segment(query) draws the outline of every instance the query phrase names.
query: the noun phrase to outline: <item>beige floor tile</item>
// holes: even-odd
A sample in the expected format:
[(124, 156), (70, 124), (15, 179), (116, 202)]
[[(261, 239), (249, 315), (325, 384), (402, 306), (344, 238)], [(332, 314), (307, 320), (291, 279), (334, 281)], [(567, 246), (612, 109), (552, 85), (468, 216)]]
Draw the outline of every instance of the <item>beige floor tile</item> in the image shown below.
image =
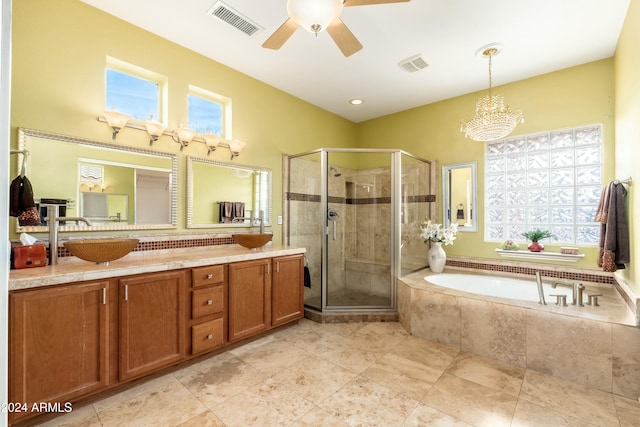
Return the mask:
[(420, 363), (442, 372), (447, 368), (459, 352), (459, 349), (435, 342), (412, 336), (408, 336), (389, 352), (407, 359)]
[(265, 380), (268, 376), (255, 368), (230, 354), (225, 353), (175, 372), (175, 377), (201, 401), (210, 408), (228, 399)]
[(205, 406), (199, 401), (172, 375), (166, 375), (137, 386), (118, 394), (95, 403), (94, 405), (103, 426), (141, 426), (146, 425), (150, 426), (159, 425), (174, 426), (182, 423), (207, 410)]
[(283, 341), (275, 340), (254, 348), (238, 356), (243, 361), (269, 376), (274, 375), (286, 368), (291, 366), (308, 357), (308, 353), (301, 349)]
[(329, 346), (317, 355), (337, 365), (356, 373), (360, 373), (369, 367), (379, 359), (384, 356), (384, 352), (365, 350), (349, 345), (349, 342), (346, 338), (343, 342)]
[(618, 421), (612, 395), (608, 393), (530, 370), (527, 369), (521, 391), (520, 398), (558, 412), (577, 418), (586, 422), (601, 426), (618, 426)]
[(400, 426), (418, 404), (418, 402), (379, 384), (364, 378), (356, 378), (319, 405), (322, 409), (351, 426)]
[(452, 375), (444, 374), (434, 385), (422, 402), (451, 416), (477, 426), (497, 427), (502, 426), (509, 426), (516, 406), (517, 397), (490, 388)]
[(419, 405), (411, 414), (407, 419), (403, 425), (403, 427), (423, 427), (427, 426), (434, 427), (471, 427), (472, 425), (437, 410), (426, 405)]
[(289, 427), (317, 427), (321, 426), (332, 427), (348, 427), (348, 424), (344, 423), (340, 419), (317, 407), (315, 407), (301, 418), (291, 424)]
[(225, 427), (225, 424), (215, 415), (212, 412), (209, 411), (202, 413), (179, 425), (178, 427)]
[(640, 394), (640, 328), (622, 325), (613, 325), (613, 393), (632, 398), (637, 398)]
[(51, 420), (37, 425), (44, 427), (101, 427), (102, 425), (94, 408), (92, 405), (75, 408), (69, 413), (55, 418)]
[(525, 400), (520, 400), (517, 405), (511, 427), (529, 427), (542, 426), (565, 427), (586, 427), (595, 425), (588, 423), (583, 420), (566, 415), (532, 403)]
[(620, 427), (636, 427), (640, 426), (640, 403), (636, 400), (614, 395), (614, 401), (619, 419), (620, 423)]
[(368, 368), (362, 372), (361, 376), (369, 379), (392, 389), (398, 392), (403, 393), (412, 398), (418, 400), (422, 399), (441, 375), (442, 371), (430, 367), (395, 354), (390, 353), (381, 358)]
[(272, 379), (282, 384), (298, 395), (312, 402), (317, 404), (330, 396), (354, 378), (357, 374), (324, 359), (314, 356), (308, 356), (307, 358), (273, 376)]
[(228, 427), (239, 426), (286, 426), (302, 417), (314, 408), (313, 404), (274, 380), (268, 378), (263, 382), (239, 394), (212, 408), (212, 412), (224, 422)]
[(514, 396), (518, 396), (524, 377), (525, 369), (489, 358), (466, 352), (461, 352), (454, 360), (445, 372), (452, 375), (471, 381)]

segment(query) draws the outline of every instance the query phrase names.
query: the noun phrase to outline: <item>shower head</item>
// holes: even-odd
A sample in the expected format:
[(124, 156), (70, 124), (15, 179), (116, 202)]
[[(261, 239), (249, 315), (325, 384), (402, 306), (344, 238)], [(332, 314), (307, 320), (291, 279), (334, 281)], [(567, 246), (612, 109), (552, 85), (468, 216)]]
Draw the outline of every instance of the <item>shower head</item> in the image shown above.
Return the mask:
[(332, 176), (337, 177), (341, 176), (341, 174), (335, 167), (331, 166), (330, 167), (329, 172), (333, 172), (335, 174)]

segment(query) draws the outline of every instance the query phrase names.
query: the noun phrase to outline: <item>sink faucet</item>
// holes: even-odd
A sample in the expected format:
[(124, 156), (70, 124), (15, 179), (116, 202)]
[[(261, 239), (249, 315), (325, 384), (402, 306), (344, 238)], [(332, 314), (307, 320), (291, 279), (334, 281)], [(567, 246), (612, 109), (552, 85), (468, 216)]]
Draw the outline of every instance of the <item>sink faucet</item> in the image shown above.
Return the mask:
[(251, 226), (254, 226), (256, 221), (259, 222), (260, 228), (259, 230), (260, 234), (264, 234), (264, 211), (260, 209), (259, 213), (259, 217), (254, 219), (253, 212), (252, 210), (251, 217), (235, 217), (232, 219), (232, 223), (236, 223), (243, 222), (246, 220), (249, 220)]
[(568, 283), (562, 282), (553, 282), (551, 286), (555, 288), (558, 286), (566, 287), (572, 290), (572, 296), (573, 298), (572, 305), (580, 306), (584, 306), (583, 303), (583, 293), (585, 289), (584, 285), (579, 282)]
[(59, 222), (64, 221), (69, 221), (84, 222), (88, 227), (92, 223), (87, 219), (83, 217), (58, 217), (59, 205), (51, 204), (46, 205), (42, 205), (47, 207), (47, 221), (49, 229), (49, 246), (50, 260), (49, 265), (56, 265), (58, 257), (58, 242)]

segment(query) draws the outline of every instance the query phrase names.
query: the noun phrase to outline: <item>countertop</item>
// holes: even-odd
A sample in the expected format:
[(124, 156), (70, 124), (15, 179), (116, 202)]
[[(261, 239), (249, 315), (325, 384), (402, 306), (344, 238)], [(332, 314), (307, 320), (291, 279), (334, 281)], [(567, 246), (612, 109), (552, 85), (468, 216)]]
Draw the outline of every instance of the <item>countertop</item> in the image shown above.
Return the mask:
[(305, 248), (293, 247), (270, 244), (257, 249), (247, 249), (236, 244), (156, 251), (147, 251), (133, 252), (120, 259), (113, 261), (108, 265), (98, 265), (72, 257), (59, 258), (58, 265), (16, 270), (11, 270), (9, 276), (9, 291), (91, 280), (97, 280), (138, 274), (204, 266), (291, 255), (306, 253)]

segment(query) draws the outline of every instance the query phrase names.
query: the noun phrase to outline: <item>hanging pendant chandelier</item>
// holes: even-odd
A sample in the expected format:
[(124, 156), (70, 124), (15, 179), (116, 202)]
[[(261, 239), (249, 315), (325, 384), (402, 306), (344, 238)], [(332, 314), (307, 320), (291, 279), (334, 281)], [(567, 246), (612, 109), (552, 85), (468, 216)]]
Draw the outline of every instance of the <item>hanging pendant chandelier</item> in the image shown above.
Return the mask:
[(477, 100), (476, 105), (475, 116), (470, 120), (466, 122), (462, 121), (460, 131), (465, 133), (465, 137), (471, 138), (473, 141), (484, 142), (500, 139), (510, 134), (518, 123), (524, 123), (524, 118), (521, 111), (513, 112), (510, 107), (506, 105), (502, 95), (492, 95), (492, 57), (499, 53), (498, 47), (492, 46), (486, 48), (481, 52), (483, 56), (488, 58), (489, 64), (489, 86), (488, 95), (482, 97)]

